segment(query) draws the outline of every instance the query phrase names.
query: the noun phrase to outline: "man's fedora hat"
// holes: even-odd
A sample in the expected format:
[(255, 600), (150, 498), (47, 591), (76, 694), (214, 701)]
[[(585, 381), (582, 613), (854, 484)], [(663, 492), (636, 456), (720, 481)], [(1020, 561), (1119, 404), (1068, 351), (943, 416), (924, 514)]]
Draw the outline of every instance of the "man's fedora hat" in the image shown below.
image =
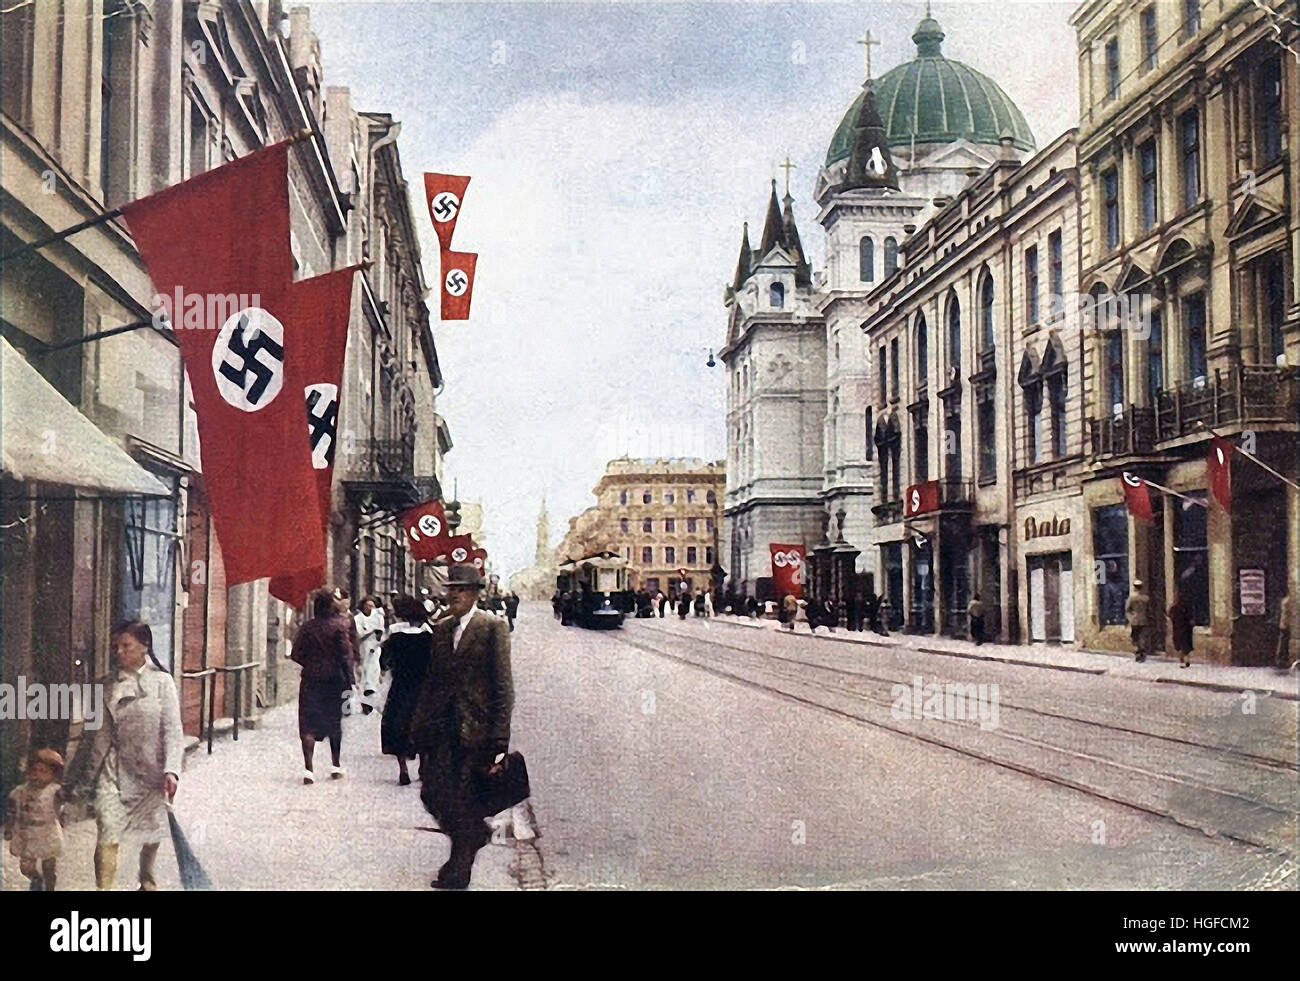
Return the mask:
[(447, 588), (468, 588), (479, 589), (486, 584), (475, 566), (469, 564), (451, 565), (447, 584)]

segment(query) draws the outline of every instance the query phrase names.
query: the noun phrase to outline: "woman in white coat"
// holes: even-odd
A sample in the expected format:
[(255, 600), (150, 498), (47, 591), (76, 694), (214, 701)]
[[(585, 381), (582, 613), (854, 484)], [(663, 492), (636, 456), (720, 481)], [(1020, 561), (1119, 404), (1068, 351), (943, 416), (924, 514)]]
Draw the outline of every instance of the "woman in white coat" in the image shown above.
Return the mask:
[(373, 710), (381, 680), (380, 654), (385, 631), (385, 616), (383, 608), (378, 606), (374, 597), (365, 597), (361, 603), (360, 610), (353, 618), (359, 645), (360, 673), (359, 682), (362, 694), (362, 710), (367, 715)]
[(106, 718), (90, 743), (86, 759), (76, 769), (75, 785), (85, 793), (93, 786), (98, 834), (94, 863), (98, 888), (111, 889), (116, 874), (119, 844), (126, 834), (142, 840), (139, 864), (140, 890), (155, 890), (154, 862), (167, 825), (165, 807), (177, 790), (185, 746), (175, 681), (153, 655), (151, 629), (141, 621), (127, 621), (112, 632), (117, 670), (104, 681)]

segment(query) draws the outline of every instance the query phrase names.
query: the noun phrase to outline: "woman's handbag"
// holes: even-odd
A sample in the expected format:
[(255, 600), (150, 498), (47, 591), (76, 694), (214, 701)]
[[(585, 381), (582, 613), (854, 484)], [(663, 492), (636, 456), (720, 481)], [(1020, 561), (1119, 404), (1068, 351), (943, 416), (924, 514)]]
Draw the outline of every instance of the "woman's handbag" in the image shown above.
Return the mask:
[(516, 751), (506, 754), (500, 765), (500, 769), (495, 772), (476, 771), (475, 778), (476, 792), (485, 816), (495, 815), (510, 808), (528, 798), (531, 793), (528, 774), (524, 758), (521, 753)]

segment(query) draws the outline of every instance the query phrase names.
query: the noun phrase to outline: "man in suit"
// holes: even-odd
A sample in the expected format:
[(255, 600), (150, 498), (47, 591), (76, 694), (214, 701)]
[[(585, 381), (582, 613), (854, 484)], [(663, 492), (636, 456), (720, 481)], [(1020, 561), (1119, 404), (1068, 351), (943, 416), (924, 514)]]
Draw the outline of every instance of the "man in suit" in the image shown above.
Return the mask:
[(481, 774), (497, 773), (508, 749), (513, 698), (510, 658), (510, 633), (507, 621), (475, 608), (484, 582), (473, 565), (456, 565), (449, 570), (447, 615), (433, 626), (432, 657), (417, 700), (410, 729), (410, 746), (421, 754), (422, 802), (451, 840), (451, 854), (432, 884), (437, 889), (467, 889), (475, 854), (491, 839), (483, 804), (479, 802), (476, 782)]

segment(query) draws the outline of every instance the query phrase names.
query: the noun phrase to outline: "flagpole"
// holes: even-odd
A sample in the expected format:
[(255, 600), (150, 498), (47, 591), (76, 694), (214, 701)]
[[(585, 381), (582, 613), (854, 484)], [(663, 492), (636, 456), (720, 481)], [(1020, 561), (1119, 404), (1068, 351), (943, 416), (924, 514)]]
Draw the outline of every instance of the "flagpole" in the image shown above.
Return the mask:
[[(37, 251), (93, 227), (109, 222), (122, 216), (123, 212), (121, 208), (115, 208), (87, 220), (26, 244), (0, 257), (0, 265), (31, 252)], [(308, 129), (297, 132), (282, 142), (291, 145), (311, 138), (314, 134), (312, 130)], [(273, 144), (258, 149), (266, 149), (279, 144)]]
[[(1239, 453), (1294, 489), (1300, 492), (1300, 485), (1286, 477), (1257, 457), (1233, 443), (1232, 445), (1235, 452)], [(1213, 436), (1220, 439), (1227, 439), (1212, 428), (1199, 421), (1198, 426), (1207, 431)]]
[(1162, 485), (1145, 478), (1142, 478), (1146, 484), (1168, 495), (1174, 496), (1193, 504), (1208, 508), (1208, 502), (1187, 496)]

